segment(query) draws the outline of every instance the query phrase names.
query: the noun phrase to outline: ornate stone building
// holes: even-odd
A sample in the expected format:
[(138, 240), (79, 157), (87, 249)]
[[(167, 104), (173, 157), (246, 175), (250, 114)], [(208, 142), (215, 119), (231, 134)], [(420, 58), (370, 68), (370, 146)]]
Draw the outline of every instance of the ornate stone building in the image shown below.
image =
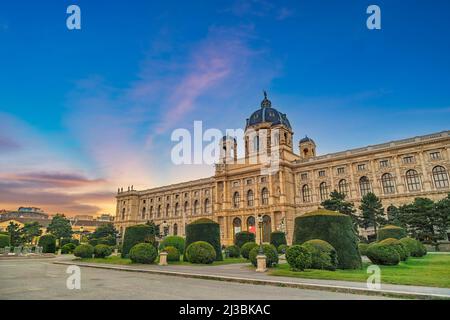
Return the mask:
[[(255, 231), (259, 242), (258, 217), (263, 218), (262, 229), (263, 241), (268, 241), (270, 232), (276, 230), (286, 231), (289, 243), (292, 237), (295, 217), (318, 208), (323, 200), (327, 199), (331, 191), (336, 190), (347, 195), (357, 208), (364, 193), (373, 192), (381, 199), (385, 208), (411, 202), (417, 197), (427, 197), (435, 200), (445, 197), (450, 191), (449, 181), (450, 157), (450, 131), (421, 136), (329, 154), (317, 156), (315, 143), (311, 138), (305, 137), (299, 141), (299, 155), (294, 152), (293, 133), (288, 117), (271, 106), (271, 102), (265, 96), (260, 108), (247, 119), (245, 131), (245, 158), (237, 159), (237, 140), (225, 136), (221, 142), (221, 156), (213, 177), (139, 191), (134, 190), (118, 191), (115, 223), (122, 235), (126, 227), (152, 220), (169, 234), (184, 235), (185, 225), (201, 217), (211, 218), (220, 224), (222, 243), (230, 245), (236, 232), (243, 230)], [(261, 154), (267, 155), (269, 160), (263, 158)]]

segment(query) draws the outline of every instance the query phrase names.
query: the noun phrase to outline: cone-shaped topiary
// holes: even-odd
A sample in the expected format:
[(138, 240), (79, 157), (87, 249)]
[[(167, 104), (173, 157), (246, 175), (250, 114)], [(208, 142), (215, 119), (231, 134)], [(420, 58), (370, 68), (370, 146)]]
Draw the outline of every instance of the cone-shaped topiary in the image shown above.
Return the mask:
[(224, 260), (223, 259), (220, 241), (220, 228), (219, 224), (209, 219), (205, 218), (201, 218), (191, 223), (186, 226), (186, 237), (185, 252), (186, 254), (187, 247), (191, 244), (198, 241), (203, 241), (207, 242), (213, 246), (215, 250), (216, 254), (215, 260), (218, 261)]
[(403, 238), (407, 236), (406, 230), (402, 228), (394, 225), (386, 225), (378, 230), (377, 240), (380, 241), (390, 238), (399, 239)]
[(242, 231), (235, 234), (234, 244), (235, 243), (240, 249), (245, 243), (250, 242), (255, 242), (255, 234), (251, 232), (247, 231)]
[(351, 219), (349, 216), (332, 211), (322, 209), (302, 215), (296, 218), (294, 231), (293, 244), (302, 244), (308, 240), (317, 239), (324, 240), (334, 247), (337, 253), (338, 259), (338, 268), (343, 269), (358, 269), (362, 267), (362, 263), (357, 244), (358, 238), (353, 228)]

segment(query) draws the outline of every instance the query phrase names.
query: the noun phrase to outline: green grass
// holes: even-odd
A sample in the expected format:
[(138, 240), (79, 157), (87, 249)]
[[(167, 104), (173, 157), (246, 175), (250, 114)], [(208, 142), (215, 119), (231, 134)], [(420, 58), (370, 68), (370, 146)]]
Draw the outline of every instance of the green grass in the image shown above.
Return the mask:
[[(410, 257), (407, 261), (403, 262), (396, 266), (380, 266), (381, 272), (381, 282), (387, 284), (392, 284), (411, 285), (450, 288), (450, 255), (437, 255), (429, 254), (422, 258), (416, 258)], [(366, 282), (370, 274), (365, 273), (370, 263), (363, 263), (363, 269), (357, 270), (338, 270), (334, 271), (318, 270), (307, 270), (303, 272), (295, 272), (290, 270), (288, 264), (281, 264), (270, 271), (270, 275), (315, 279), (342, 280), (351, 281)]]
[(123, 258), (116, 256), (108, 256), (110, 257), (102, 258), (90, 258), (74, 259), (77, 261), (92, 263), (102, 263), (107, 264), (124, 265), (128, 265), (132, 264), (132, 260)]

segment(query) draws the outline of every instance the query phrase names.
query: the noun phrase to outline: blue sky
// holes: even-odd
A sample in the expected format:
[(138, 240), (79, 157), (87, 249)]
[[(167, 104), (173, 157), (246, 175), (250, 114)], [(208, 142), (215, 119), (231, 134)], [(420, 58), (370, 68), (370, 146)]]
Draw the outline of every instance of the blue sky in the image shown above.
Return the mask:
[[(95, 213), (114, 210), (113, 190), (134, 184), (135, 188), (145, 188), (210, 175), (214, 171), (208, 166), (175, 166), (170, 163), (171, 133), (174, 128), (191, 128), (194, 120), (202, 120), (205, 128), (227, 129), (243, 127), (248, 116), (259, 107), (263, 89), (267, 90), (274, 106), (288, 115), (297, 140), (306, 134), (316, 141), (320, 154), (449, 129), (450, 117), (450, 3), (446, 1), (330, 1), (139, 1), (57, 0), (51, 1), (2, 1), (0, 8), (0, 208), (10, 209), (22, 204), (42, 206), (50, 212)], [(72, 3), (81, 7), (82, 30), (70, 31), (66, 28), (66, 9)], [(366, 9), (372, 3), (381, 7), (382, 30), (368, 30)]]

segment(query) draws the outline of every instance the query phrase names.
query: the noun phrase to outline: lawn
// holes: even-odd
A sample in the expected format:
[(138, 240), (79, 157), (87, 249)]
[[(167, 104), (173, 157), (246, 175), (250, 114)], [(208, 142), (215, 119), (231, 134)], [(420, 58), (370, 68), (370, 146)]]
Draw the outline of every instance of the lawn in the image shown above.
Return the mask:
[[(450, 255), (441, 255), (429, 254), (422, 258), (416, 258), (410, 257), (406, 262), (402, 262), (396, 266), (380, 266), (381, 272), (381, 283), (392, 284), (412, 285), (450, 288)], [(357, 270), (339, 270), (335, 271), (317, 270), (309, 270), (302, 272), (296, 272), (289, 270), (289, 264), (281, 264), (270, 271), (270, 275), (317, 279), (341, 280), (365, 282), (370, 275), (366, 273), (367, 268), (371, 263), (364, 263), (363, 269)]]
[[(76, 259), (76, 261), (92, 263), (117, 264), (115, 265), (129, 265), (133, 264), (131, 260), (115, 256), (111, 256), (106, 258), (90, 258)], [(214, 266), (230, 264), (239, 263), (245, 263), (249, 261), (243, 258), (226, 258), (222, 261), (216, 261), (208, 266)], [(169, 265), (179, 265), (200, 266), (206, 266), (201, 264), (193, 264), (189, 262), (181, 261), (176, 262), (168, 262)], [(158, 258), (155, 262), (158, 263)]]

